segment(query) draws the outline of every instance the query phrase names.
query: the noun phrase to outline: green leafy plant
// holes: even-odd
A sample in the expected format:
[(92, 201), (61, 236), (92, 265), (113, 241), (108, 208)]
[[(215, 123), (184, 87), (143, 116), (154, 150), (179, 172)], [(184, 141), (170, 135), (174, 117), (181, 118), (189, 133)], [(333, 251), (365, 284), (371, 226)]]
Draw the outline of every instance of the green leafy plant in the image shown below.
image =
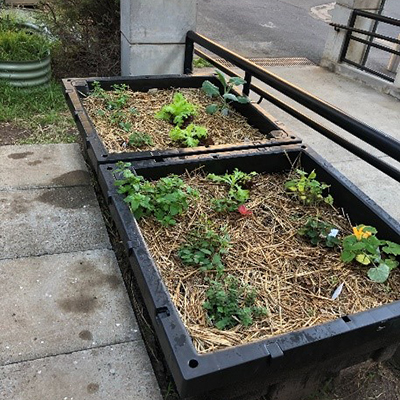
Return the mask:
[(39, 28), (32, 28), (20, 21), (4, 16), (6, 17), (0, 17), (0, 61), (8, 61), (23, 62), (40, 60), (48, 56), (51, 48), (52, 48), (52, 42), (45, 34), (40, 32)]
[(155, 182), (150, 182), (143, 177), (134, 174), (129, 168), (130, 164), (120, 163), (114, 173), (122, 175), (122, 179), (117, 179), (115, 183), (118, 193), (127, 195), (124, 200), (129, 206), (136, 219), (146, 216), (153, 216), (163, 225), (167, 226), (176, 224), (176, 216), (181, 214), (187, 210), (189, 198), (197, 195), (197, 192), (187, 185), (177, 175), (172, 175), (162, 178)]
[(385, 282), (388, 278), (391, 271), (398, 267), (399, 263), (395, 257), (400, 255), (400, 245), (390, 241), (380, 240), (376, 237), (377, 231), (373, 226), (358, 225), (357, 227), (353, 227), (353, 234), (348, 236), (343, 239), (343, 250), (341, 254), (341, 258), (344, 262), (348, 263), (354, 260), (363, 265), (372, 267), (368, 271), (367, 275), (373, 282), (381, 283)]
[(193, 66), (196, 68), (201, 68), (212, 67), (212, 64), (206, 60), (200, 57), (198, 57), (193, 59)]
[(229, 105), (231, 102), (235, 102), (243, 104), (249, 103), (250, 100), (245, 96), (237, 96), (232, 93), (231, 92), (234, 87), (245, 84), (246, 82), (245, 80), (239, 77), (232, 77), (227, 81), (224, 74), (219, 70), (215, 70), (216, 75), (218, 79), (221, 83), (223, 90), (223, 92), (221, 96), (219, 88), (208, 80), (204, 81), (202, 85), (202, 89), (208, 96), (212, 98), (216, 97), (222, 99), (222, 105), (214, 104), (209, 105), (206, 109), (207, 113), (212, 115), (219, 111), (226, 117), (229, 113)]
[(197, 115), (197, 107), (193, 104), (187, 101), (187, 99), (179, 92), (174, 95), (172, 103), (167, 105), (163, 106), (161, 110), (155, 114), (156, 118), (170, 122), (179, 127), (181, 127), (186, 120)]
[(332, 248), (336, 246), (339, 246), (341, 242), (337, 236), (339, 230), (333, 225), (321, 220), (316, 217), (309, 217), (305, 225), (297, 232), (301, 235), (307, 237), (313, 245), (321, 244), (327, 247)]
[(247, 173), (240, 171), (236, 168), (232, 174), (217, 175), (215, 174), (210, 174), (206, 177), (216, 183), (221, 183), (227, 185), (229, 188), (227, 196), (221, 199), (213, 199), (213, 208), (219, 212), (227, 212), (236, 210), (248, 200), (249, 196), (249, 190), (244, 187), (251, 187), (251, 180), (258, 174), (255, 172)]
[(180, 142), (187, 147), (195, 147), (199, 144), (201, 139), (207, 139), (207, 128), (193, 124), (189, 124), (184, 130), (178, 126), (172, 129), (169, 133), (171, 140)]
[(222, 263), (222, 256), (228, 252), (230, 238), (226, 227), (221, 227), (218, 229), (213, 228), (212, 224), (206, 220), (202, 220), (191, 230), (185, 243), (181, 245), (178, 251), (178, 255), (183, 264), (198, 267), (201, 271), (216, 270), (218, 275), (222, 274), (224, 267)]
[[(118, 85), (119, 84), (112, 85), (113, 91), (107, 91), (101, 87), (101, 83), (95, 80), (92, 84), (92, 90), (90, 94), (91, 97), (102, 99), (106, 110), (111, 111), (115, 110), (117, 111), (123, 109), (127, 104), (130, 96), (129, 91), (129, 86), (124, 84)], [(134, 114), (137, 110), (133, 108), (129, 111)], [(120, 117), (123, 114), (119, 114)]]
[(315, 204), (322, 202), (332, 205), (333, 203), (333, 198), (330, 194), (324, 197), (323, 192), (331, 186), (323, 182), (319, 182), (316, 178), (316, 174), (314, 169), (310, 174), (298, 168), (296, 171), (297, 176), (295, 178), (285, 182), (285, 189), (304, 204), (308, 205)]
[(146, 146), (153, 146), (154, 144), (152, 139), (151, 136), (146, 133), (137, 131), (134, 131), (129, 137), (128, 141), (128, 145), (134, 147), (138, 147), (138, 148)]
[(202, 304), (207, 313), (208, 317), (211, 323), (217, 328), (221, 330), (229, 329), (241, 323), (245, 327), (252, 325), (254, 318), (259, 318), (267, 315), (267, 308), (255, 306), (255, 302), (257, 295), (255, 289), (247, 285), (240, 284), (235, 277), (228, 275), (221, 281), (214, 280), (210, 282), (210, 286), (206, 293), (206, 301)]

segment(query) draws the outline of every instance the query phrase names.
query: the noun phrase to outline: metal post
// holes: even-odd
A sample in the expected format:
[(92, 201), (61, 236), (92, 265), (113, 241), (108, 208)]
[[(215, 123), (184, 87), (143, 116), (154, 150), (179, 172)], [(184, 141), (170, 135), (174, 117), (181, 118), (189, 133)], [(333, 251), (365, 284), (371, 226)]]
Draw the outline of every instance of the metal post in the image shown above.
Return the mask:
[(192, 74), (193, 70), (193, 61), (194, 45), (194, 41), (187, 36), (186, 37), (185, 45), (184, 66), (184, 74)]

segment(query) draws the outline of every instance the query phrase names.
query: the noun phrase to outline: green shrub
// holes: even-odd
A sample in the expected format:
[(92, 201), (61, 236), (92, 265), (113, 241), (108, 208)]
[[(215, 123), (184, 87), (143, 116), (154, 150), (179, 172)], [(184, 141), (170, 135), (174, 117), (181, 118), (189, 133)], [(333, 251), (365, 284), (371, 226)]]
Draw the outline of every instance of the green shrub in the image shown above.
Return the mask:
[(51, 46), (51, 42), (48, 37), (43, 34), (25, 26), (23, 22), (7, 15), (5, 16), (0, 16), (0, 61), (15, 61), (20, 62), (41, 60), (47, 56)]
[(120, 74), (120, 0), (42, 0), (41, 5), (42, 12), (41, 21), (58, 40), (58, 45), (52, 53), (54, 75), (59, 78), (70, 76), (78, 77), (87, 76), (111, 76)]

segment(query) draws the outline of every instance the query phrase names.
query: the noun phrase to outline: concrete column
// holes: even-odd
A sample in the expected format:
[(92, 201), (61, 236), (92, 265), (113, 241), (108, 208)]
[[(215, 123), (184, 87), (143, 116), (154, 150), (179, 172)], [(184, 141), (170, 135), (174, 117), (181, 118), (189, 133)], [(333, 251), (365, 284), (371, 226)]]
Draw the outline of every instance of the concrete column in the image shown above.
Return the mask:
[[(332, 12), (332, 22), (343, 25), (347, 25), (353, 10), (355, 9), (359, 9), (370, 12), (377, 13), (383, 0), (338, 0)], [(339, 31), (332, 29), (328, 37), (322, 58), (321, 65), (333, 69), (335, 65), (339, 62), (344, 40), (348, 31), (342, 29)], [(362, 59), (367, 45), (354, 41), (350, 41), (346, 57), (350, 60), (359, 63)], [(370, 31), (372, 30), (373, 20), (357, 17), (355, 27), (361, 29)], [(366, 35), (357, 34), (353, 34), (354, 36), (358, 36), (364, 39), (367, 39)]]
[[(400, 64), (398, 64), (397, 69), (397, 71), (394, 83), (394, 87), (400, 89)], [(400, 359), (400, 355), (399, 356), (399, 361)], [(400, 353), (400, 351), (398, 352)]]
[(121, 71), (123, 76), (138, 75), (177, 74), (183, 73), (185, 35), (187, 31), (196, 29), (197, 6), (197, 0), (121, 0)]

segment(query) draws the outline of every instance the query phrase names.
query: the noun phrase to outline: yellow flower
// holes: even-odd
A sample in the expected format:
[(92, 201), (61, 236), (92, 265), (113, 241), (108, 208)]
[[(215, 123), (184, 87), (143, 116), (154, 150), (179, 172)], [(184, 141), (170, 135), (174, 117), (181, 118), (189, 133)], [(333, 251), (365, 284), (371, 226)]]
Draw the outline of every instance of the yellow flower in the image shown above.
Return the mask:
[(363, 238), (367, 238), (371, 236), (371, 232), (367, 231), (363, 231), (365, 227), (364, 225), (360, 225), (359, 227), (353, 227), (353, 233), (358, 241), (359, 241)]

